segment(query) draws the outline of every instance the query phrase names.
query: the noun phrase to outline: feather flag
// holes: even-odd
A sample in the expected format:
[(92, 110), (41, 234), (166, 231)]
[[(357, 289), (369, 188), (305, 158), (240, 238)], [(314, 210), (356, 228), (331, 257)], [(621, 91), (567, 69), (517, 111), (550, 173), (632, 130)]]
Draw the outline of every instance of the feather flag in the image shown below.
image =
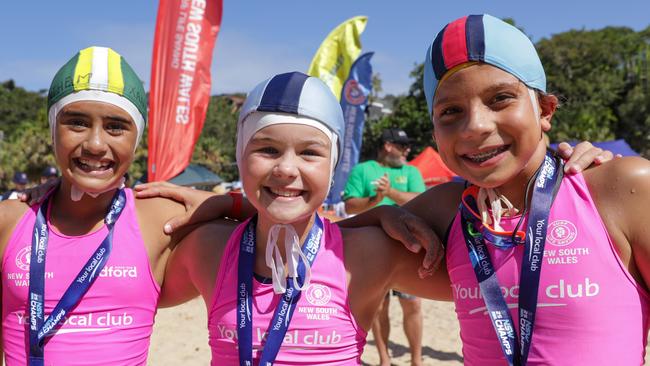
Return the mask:
[(153, 52), (150, 98), (148, 149), (148, 182), (159, 181), (171, 179), (184, 170), (190, 162), (195, 144), (198, 139), (202, 129), (209, 101), (211, 85), (210, 69), (214, 44), (220, 27), (222, 12), (222, 0), (160, 0), (157, 18)]
[(325, 82), (330, 88), (335, 96), (340, 100), (341, 93), (343, 84), (347, 79), (352, 65), (361, 52), (360, 34), (364, 31), (367, 21), (367, 16), (358, 16), (347, 20), (335, 28), (326, 38), (322, 43), (316, 53), (310, 65), (308, 74), (319, 78)]

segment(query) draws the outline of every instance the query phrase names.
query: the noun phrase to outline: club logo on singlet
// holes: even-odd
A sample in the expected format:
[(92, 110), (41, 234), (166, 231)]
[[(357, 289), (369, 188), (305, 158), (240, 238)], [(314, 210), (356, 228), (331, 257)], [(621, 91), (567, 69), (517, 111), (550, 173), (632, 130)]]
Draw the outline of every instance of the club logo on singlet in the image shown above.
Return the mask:
[(561, 247), (566, 246), (570, 244), (576, 239), (577, 235), (577, 229), (575, 225), (571, 222), (567, 220), (556, 220), (551, 223), (548, 228), (547, 239), (550, 244)]
[(18, 268), (24, 271), (28, 271), (29, 270), (30, 262), (31, 250), (31, 246), (26, 246), (19, 251), (18, 252), (16, 256), (15, 263)]
[(331, 297), (331, 290), (326, 286), (319, 284), (311, 284), (309, 288), (307, 289), (306, 294), (306, 298), (309, 303), (315, 306), (324, 306), (330, 301)]

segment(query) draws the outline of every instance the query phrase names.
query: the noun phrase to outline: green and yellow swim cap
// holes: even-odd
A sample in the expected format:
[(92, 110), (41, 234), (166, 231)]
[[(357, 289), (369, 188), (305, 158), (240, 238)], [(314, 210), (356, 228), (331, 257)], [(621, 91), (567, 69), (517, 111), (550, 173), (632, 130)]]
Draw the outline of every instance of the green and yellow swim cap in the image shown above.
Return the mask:
[(117, 106), (128, 112), (137, 126), (138, 134), (138, 143), (145, 127), (147, 112), (147, 99), (142, 82), (123, 57), (113, 50), (105, 47), (92, 46), (80, 51), (57, 72), (51, 84), (48, 94), (48, 118), (52, 132), (59, 112), (65, 105), (78, 101), (95, 101), (106, 102)]

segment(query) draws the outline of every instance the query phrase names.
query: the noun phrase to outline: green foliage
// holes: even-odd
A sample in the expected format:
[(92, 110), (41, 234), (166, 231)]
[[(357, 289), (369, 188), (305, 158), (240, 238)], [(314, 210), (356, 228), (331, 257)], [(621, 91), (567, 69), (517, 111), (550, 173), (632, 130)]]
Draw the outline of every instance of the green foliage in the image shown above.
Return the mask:
[[(620, 107), (634, 101), (638, 103), (642, 100), (641, 89), (637, 88), (638, 80), (634, 80), (635, 72), (648, 72), (633, 68), (636, 59), (641, 52), (648, 49), (648, 38), (628, 28), (607, 27), (596, 31), (574, 30), (555, 35), (549, 39), (543, 39), (537, 44), (540, 57), (548, 75), (548, 91), (557, 95), (563, 100), (563, 106), (556, 112), (553, 128), (549, 134), (552, 140), (585, 139), (595, 141), (608, 140), (620, 137), (629, 137), (619, 129), (619, 123), (637, 125), (639, 116), (632, 116), (628, 107), (625, 114), (626, 119), (632, 117), (636, 120), (623, 122)], [(643, 108), (643, 102), (636, 106)]]
[[(236, 125), (238, 114), (237, 106), (233, 102), (231, 98), (226, 96), (212, 96), (210, 102), (206, 118), (202, 133), (195, 147), (192, 161), (204, 165), (221, 176), (225, 181), (229, 181), (238, 179), (238, 174), (235, 160), (236, 138)], [(239, 96), (243, 99), (243, 95)]]
[(18, 88), (13, 85), (13, 80), (0, 84), (0, 129), (5, 137), (0, 143), (0, 185), (3, 190), (11, 187), (11, 180), (15, 171), (23, 171), (27, 173), (31, 181), (37, 181), (43, 168), (47, 165), (53, 165), (55, 160), (51, 150), (51, 142), (45, 107), (45, 99), (41, 94), (26, 91), (22, 88)]

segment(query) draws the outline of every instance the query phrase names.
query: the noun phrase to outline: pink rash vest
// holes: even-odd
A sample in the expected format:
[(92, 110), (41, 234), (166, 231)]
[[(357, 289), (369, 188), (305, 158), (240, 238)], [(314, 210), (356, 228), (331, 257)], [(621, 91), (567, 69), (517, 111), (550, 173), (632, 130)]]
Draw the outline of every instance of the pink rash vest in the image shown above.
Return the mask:
[[(56, 365), (84, 366), (97, 365), (126, 366), (145, 365), (160, 289), (151, 271), (148, 257), (137, 221), (133, 193), (126, 189), (126, 206), (115, 225), (112, 252), (100, 275), (77, 305), (65, 319), (62, 326), (45, 342), (45, 366)], [(9, 241), (2, 260), (2, 328), (3, 344), (7, 366), (23, 366), (27, 365), (29, 313), (28, 309), (29, 265), (32, 232), (38, 207), (31, 207), (17, 225)], [(108, 233), (106, 226), (80, 237), (60, 234), (49, 225), (49, 239), (45, 265), (45, 312), (46, 318), (77, 274)]]
[[(312, 267), (311, 283), (307, 289), (301, 293), (296, 309), (275, 362), (276, 365), (359, 365), (367, 333), (358, 326), (351, 313), (349, 305), (342, 236), (337, 226), (324, 219), (324, 234), (318, 254)], [(239, 249), (240, 239), (249, 221), (238, 226), (229, 240), (222, 259), (216, 283), (213, 302), (208, 315), (209, 342), (212, 352), (212, 365), (239, 365), (237, 334), (237, 288)], [(272, 284), (256, 276), (253, 280), (253, 357), (255, 366), (259, 362), (263, 341), (281, 295), (274, 295)]]
[[(621, 261), (595, 206), (582, 174), (565, 176), (551, 209), (539, 288), (536, 318), (528, 361), (528, 365), (643, 365), (648, 328), (648, 306), (650, 298), (641, 285), (634, 280)], [(461, 335), (465, 365), (502, 366), (506, 363), (489, 317), (470, 261), (457, 214), (450, 231), (446, 257)], [(520, 271), (524, 246), (502, 251), (488, 243), (488, 249), (503, 293), (518, 332), (518, 300)], [(512, 230), (521, 216), (502, 219), (502, 226), (507, 230)], [(525, 218), (521, 227), (526, 228)]]

